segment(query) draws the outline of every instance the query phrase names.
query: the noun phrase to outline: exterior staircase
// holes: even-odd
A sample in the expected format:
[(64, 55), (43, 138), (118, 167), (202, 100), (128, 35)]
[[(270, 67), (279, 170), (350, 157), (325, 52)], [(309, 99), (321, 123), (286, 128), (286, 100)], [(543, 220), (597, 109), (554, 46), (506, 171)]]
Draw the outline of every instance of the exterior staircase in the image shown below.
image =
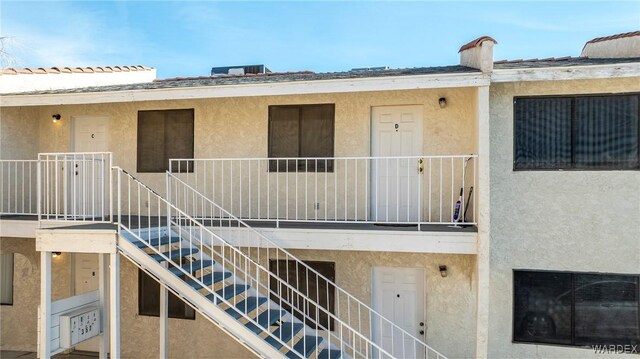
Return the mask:
[[(117, 224), (119, 238), (117, 251), (259, 357), (272, 358), (445, 358), (442, 354), (398, 326), (279, 246), (247, 224), (199, 193), (183, 181), (167, 172), (167, 198), (163, 197), (119, 167), (111, 167), (110, 154), (76, 153), (72, 154), (41, 154), (39, 158), (38, 219), (44, 221), (112, 222)], [(78, 168), (77, 164), (86, 162), (91, 171), (76, 179), (68, 169)], [(65, 186), (69, 177), (73, 180), (72, 186)], [(327, 293), (334, 293), (331, 305)], [(315, 290), (310, 290), (309, 283), (315, 283)], [(294, 282), (290, 268), (295, 268)], [(74, 203), (90, 203), (78, 207)]]
[[(320, 311), (334, 320), (340, 320), (285, 281), (254, 260), (242, 250), (233, 246), (181, 210), (171, 204), (145, 185), (121, 169), (115, 168), (118, 189), (118, 200), (117, 220), (120, 236), (118, 246), (119, 252), (222, 329), (260, 356), (272, 358), (280, 357), (295, 358), (342, 358), (371, 357), (371, 350), (377, 346), (356, 330), (345, 325), (336, 325), (333, 332), (326, 330), (318, 319)], [(304, 308), (314, 306), (317, 312), (312, 314), (298, 310), (301, 302)], [(380, 348), (377, 348), (380, 357), (393, 357)], [(142, 213), (147, 204), (149, 209), (147, 213)], [(145, 207), (139, 204), (144, 201)]]

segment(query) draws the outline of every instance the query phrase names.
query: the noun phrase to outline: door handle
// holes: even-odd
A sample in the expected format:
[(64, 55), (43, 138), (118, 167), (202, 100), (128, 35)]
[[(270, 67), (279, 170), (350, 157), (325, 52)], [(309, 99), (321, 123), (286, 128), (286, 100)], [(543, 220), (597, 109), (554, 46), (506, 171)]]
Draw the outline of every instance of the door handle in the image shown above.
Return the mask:
[(424, 330), (420, 330), (419, 333), (420, 335), (424, 335)]
[(422, 158), (421, 157), (418, 161), (418, 173), (422, 174), (424, 171), (424, 159)]

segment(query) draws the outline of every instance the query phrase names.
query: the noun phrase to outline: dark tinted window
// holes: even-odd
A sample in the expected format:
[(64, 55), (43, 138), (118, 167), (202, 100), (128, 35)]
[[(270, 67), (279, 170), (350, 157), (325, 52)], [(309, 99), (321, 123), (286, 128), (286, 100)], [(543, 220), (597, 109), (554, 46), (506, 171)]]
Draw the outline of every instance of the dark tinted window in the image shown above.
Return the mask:
[(518, 99), (515, 103), (515, 136), (516, 150), (515, 154), (516, 168), (538, 168), (542, 169), (563, 168), (571, 165), (571, 130), (572, 100), (568, 98), (542, 98), (538, 99)]
[(555, 272), (514, 271), (514, 341), (575, 345), (581, 346), (596, 345), (628, 344), (633, 345), (640, 343), (640, 330), (639, 277), (630, 275), (596, 274)]
[[(160, 284), (143, 271), (139, 270), (138, 282), (139, 282), (138, 294), (139, 314), (149, 316), (159, 316), (160, 310)], [(170, 318), (189, 319), (195, 319), (195, 312), (193, 308), (188, 305), (172, 293), (168, 292), (168, 315)]]
[[(276, 158), (320, 157), (324, 158), (334, 156), (334, 120), (335, 106), (331, 104), (322, 104), (318, 105), (269, 106), (269, 135), (268, 139), (269, 157)], [(270, 171), (288, 172), (305, 171), (332, 171), (333, 165), (333, 160), (271, 160), (270, 165)]]
[(514, 304), (514, 341), (531, 341), (562, 344), (571, 344), (571, 289), (572, 281), (571, 274), (548, 272), (514, 272), (514, 289), (515, 293)]
[(13, 287), (14, 265), (14, 254), (10, 253), (5, 254), (0, 254), (0, 305), (13, 305)]
[[(138, 111), (137, 157), (137, 172), (164, 172), (169, 169), (169, 159), (189, 159), (194, 157), (194, 109), (185, 109), (181, 110), (164, 110)], [(191, 172), (192, 168), (184, 168), (184, 163), (181, 172)]]
[(620, 344), (638, 343), (639, 330), (638, 321), (638, 282), (637, 278), (626, 276), (581, 274), (576, 276), (575, 299), (575, 329), (576, 343), (585, 345), (597, 343)]
[(639, 150), (640, 129), (639, 124), (639, 95), (629, 95), (545, 97), (531, 98), (516, 98), (514, 102), (514, 169), (640, 169)]
[[(270, 260), (270, 270), (300, 292), (319, 304), (323, 308), (333, 314), (335, 309), (335, 287), (328, 285), (326, 280), (309, 271), (294, 261), (274, 260)], [(294, 315), (311, 327), (315, 328), (318, 325), (310, 319), (316, 317), (316, 305), (310, 305), (306, 306), (301, 296), (294, 294), (283, 285), (279, 287), (276, 279), (271, 279), (271, 287), (273, 291), (280, 294), (283, 300), (293, 304), (298, 310), (294, 310)], [(335, 281), (335, 262), (304, 261), (304, 263), (315, 270), (323, 276), (331, 281)], [(334, 320), (329, 318), (328, 314), (322, 311), (318, 311), (319, 324), (321, 328), (333, 330), (334, 326)], [(280, 300), (276, 295), (272, 295), (271, 299), (280, 305)], [(281, 303), (286, 310), (291, 310), (291, 306), (285, 303)], [(303, 313), (307, 313), (306, 317)]]
[(576, 132), (575, 161), (577, 167), (592, 168), (604, 167), (625, 168), (638, 168), (638, 96), (599, 96), (576, 98), (575, 106)]

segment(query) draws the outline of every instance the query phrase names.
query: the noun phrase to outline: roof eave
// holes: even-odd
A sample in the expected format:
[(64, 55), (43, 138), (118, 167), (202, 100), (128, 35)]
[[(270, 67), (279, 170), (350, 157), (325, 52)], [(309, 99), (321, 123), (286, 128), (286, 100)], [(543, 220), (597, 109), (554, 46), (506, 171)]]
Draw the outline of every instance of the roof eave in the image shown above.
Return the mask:
[(236, 97), (269, 96), (307, 94), (381, 91), (442, 88), (489, 86), (490, 76), (479, 72), (464, 73), (437, 74), (402, 76), (374, 77), (351, 79), (339, 79), (248, 84), (150, 89), (102, 92), (47, 94), (17, 94), (0, 96), (0, 107), (29, 106), (64, 105), (151, 101)]
[(572, 80), (603, 79), (610, 78), (640, 77), (640, 62), (629, 62), (627, 63), (622, 63), (595, 65), (557, 66), (551, 67), (521, 68), (502, 69), (494, 68), (491, 78), (491, 83), (510, 82), (539, 81)]

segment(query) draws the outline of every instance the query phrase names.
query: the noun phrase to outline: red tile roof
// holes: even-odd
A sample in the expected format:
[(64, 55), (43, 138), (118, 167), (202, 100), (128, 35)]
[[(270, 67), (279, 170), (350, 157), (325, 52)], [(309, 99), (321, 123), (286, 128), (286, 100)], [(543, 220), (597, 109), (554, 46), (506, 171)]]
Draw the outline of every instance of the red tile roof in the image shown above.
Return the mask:
[(209, 76), (187, 77), (180, 77), (161, 79), (157, 79), (153, 82), (166, 82), (177, 81), (200, 80), (212, 79), (223, 78), (235, 78), (258, 77), (266, 77), (282, 75), (291, 75), (312, 74), (316, 73), (312, 71), (298, 71), (296, 72), (272, 72), (266, 73), (252, 74), (248, 73), (243, 75), (223, 75)]
[(1, 73), (3, 75), (32, 74), (49, 74), (72, 73), (102, 73), (125, 72), (145, 71), (154, 69), (150, 67), (139, 65), (133, 66), (120, 66), (86, 67), (60, 67), (38, 68), (11, 68), (3, 69)]
[(469, 43), (463, 45), (459, 50), (459, 52), (479, 46), (485, 41), (493, 41), (497, 45), (497, 41), (491, 37), (487, 36), (483, 36), (469, 42)]
[(586, 44), (599, 42), (618, 39), (623, 38), (638, 36), (640, 36), (640, 31), (633, 31), (635, 32), (630, 32), (617, 34), (608, 36), (595, 38), (586, 42)]

